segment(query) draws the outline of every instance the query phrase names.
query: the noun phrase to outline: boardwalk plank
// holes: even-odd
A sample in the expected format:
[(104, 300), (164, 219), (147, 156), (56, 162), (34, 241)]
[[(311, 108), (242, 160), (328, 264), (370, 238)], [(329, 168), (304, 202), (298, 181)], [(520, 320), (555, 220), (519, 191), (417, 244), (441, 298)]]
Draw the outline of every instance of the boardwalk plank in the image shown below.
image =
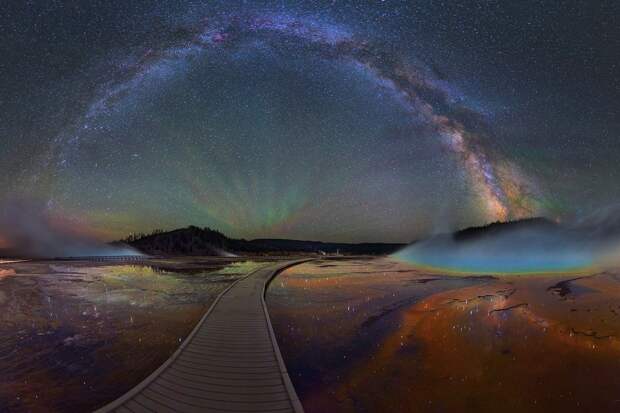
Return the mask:
[(181, 366), (201, 371), (203, 370), (228, 372), (235, 373), (251, 374), (274, 373), (279, 373), (279, 366), (275, 363), (270, 366), (262, 367), (240, 366), (230, 366), (215, 364), (216, 363), (200, 364), (184, 361), (179, 359), (177, 362)]
[(262, 379), (269, 379), (280, 378), (279, 372), (259, 372), (261, 373), (242, 371), (232, 371), (225, 369), (218, 369), (213, 367), (205, 368), (193, 368), (175, 363), (174, 369), (187, 374), (195, 375), (200, 377), (204, 376), (209, 377), (220, 377), (224, 379), (237, 379), (248, 378), (257, 380)]
[(192, 397), (209, 400), (216, 401), (245, 402), (264, 402), (285, 401), (289, 400), (288, 392), (283, 391), (264, 393), (255, 393), (245, 394), (208, 391), (204, 389), (198, 389), (181, 385), (177, 383), (172, 383), (158, 378), (154, 385), (155, 387), (160, 386), (178, 395)]
[(178, 357), (186, 357), (187, 359), (204, 360), (223, 360), (239, 362), (248, 362), (252, 361), (269, 362), (276, 360), (274, 355), (270, 353), (266, 353), (262, 355), (249, 354), (245, 354), (234, 357), (230, 357), (230, 354), (223, 351), (212, 351), (207, 353), (191, 351), (185, 351)]
[(132, 400), (127, 403), (126, 403), (124, 407), (126, 407), (135, 413), (151, 413), (152, 411), (144, 406), (139, 404), (134, 400)]
[(252, 402), (241, 402), (221, 401), (204, 399), (182, 395), (164, 388), (155, 383), (145, 390), (145, 395), (154, 400), (162, 403), (178, 411), (185, 412), (204, 411), (210, 409), (237, 411), (268, 412), (274, 409), (284, 409), (290, 407), (290, 400), (281, 401), (261, 402), (254, 401)]
[(276, 386), (282, 386), (282, 381), (281, 377), (270, 379), (264, 378), (262, 377), (258, 379), (256, 378), (245, 377), (233, 379), (229, 378), (224, 378), (217, 376), (200, 375), (200, 376), (189, 374), (185, 372), (172, 368), (165, 373), (166, 377), (171, 376), (175, 380), (183, 381), (184, 380), (199, 383), (203, 383), (207, 385), (212, 384), (224, 386), (244, 388), (251, 387)]
[(176, 411), (168, 407), (148, 398), (141, 394), (135, 397), (135, 401), (140, 404), (144, 406), (150, 410), (154, 412), (161, 413), (171, 413)]
[(203, 366), (216, 365), (221, 367), (242, 368), (248, 367), (251, 368), (279, 367), (275, 359), (267, 360), (252, 360), (242, 361), (231, 359), (220, 358), (220, 359), (207, 358), (189, 357), (184, 355), (179, 358), (180, 362), (192, 363), (198, 366)]
[(186, 349), (183, 353), (195, 354), (199, 355), (206, 354), (218, 356), (223, 355), (232, 359), (239, 359), (250, 358), (254, 359), (260, 357), (270, 356), (273, 354), (270, 352), (258, 352), (228, 351), (224, 348), (221, 347), (217, 348), (210, 348), (208, 353), (199, 350), (197, 346), (191, 349)]
[(224, 366), (237, 367), (262, 367), (277, 366), (277, 361), (273, 358), (254, 358), (238, 359), (227, 357), (220, 357), (206, 356), (184, 353), (179, 358), (180, 361), (195, 363), (198, 365), (216, 364)]
[(281, 383), (272, 386), (258, 385), (246, 386), (236, 383), (233, 385), (222, 385), (210, 384), (203, 382), (198, 382), (194, 380), (187, 380), (169, 375), (161, 375), (158, 379), (165, 383), (180, 385), (189, 389), (202, 390), (206, 392), (221, 393), (241, 395), (262, 394), (268, 394), (277, 393), (282, 391)]

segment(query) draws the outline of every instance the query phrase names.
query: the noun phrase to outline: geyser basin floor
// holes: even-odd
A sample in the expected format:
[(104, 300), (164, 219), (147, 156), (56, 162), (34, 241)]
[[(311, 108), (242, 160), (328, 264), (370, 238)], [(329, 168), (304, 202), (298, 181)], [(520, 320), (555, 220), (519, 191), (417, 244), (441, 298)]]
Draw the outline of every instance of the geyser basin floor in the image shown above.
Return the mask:
[(287, 270), (274, 281), (268, 293), (268, 304), (280, 346), (293, 382), (307, 412), (400, 411), (495, 412), (500, 405), (505, 412), (591, 411), (616, 412), (620, 407), (620, 286), (620, 275), (610, 272), (580, 276), (454, 277), (427, 274), (407, 265), (386, 259), (307, 263)]
[(0, 265), (0, 411), (48, 412), (53, 411), (90, 411), (121, 395), (148, 375), (170, 356), (194, 326), (215, 297), (233, 281), (264, 264), (254, 262), (234, 263), (221, 259), (154, 260), (150, 266), (103, 265), (75, 262), (32, 262)]

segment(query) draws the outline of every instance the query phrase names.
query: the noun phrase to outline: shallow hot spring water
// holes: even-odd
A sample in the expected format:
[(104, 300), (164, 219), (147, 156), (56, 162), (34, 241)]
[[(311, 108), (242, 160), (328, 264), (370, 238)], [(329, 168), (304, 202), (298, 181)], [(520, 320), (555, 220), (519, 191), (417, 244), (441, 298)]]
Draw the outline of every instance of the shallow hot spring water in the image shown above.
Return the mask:
[(53, 411), (91, 411), (118, 397), (134, 386), (158, 367), (171, 355), (196, 324), (217, 295), (233, 281), (264, 264), (256, 262), (220, 262), (182, 263), (169, 261), (145, 265), (98, 265), (69, 262), (37, 262), (7, 263), (0, 265), (0, 394), (0, 411), (48, 412)]
[(433, 273), (390, 259), (372, 260), (317, 261), (290, 268), (275, 279), (268, 291), (268, 307), (289, 373), (307, 412), (496, 412), (500, 405), (503, 412), (584, 412), (620, 412), (620, 272), (611, 271), (585, 274), (459, 276)]

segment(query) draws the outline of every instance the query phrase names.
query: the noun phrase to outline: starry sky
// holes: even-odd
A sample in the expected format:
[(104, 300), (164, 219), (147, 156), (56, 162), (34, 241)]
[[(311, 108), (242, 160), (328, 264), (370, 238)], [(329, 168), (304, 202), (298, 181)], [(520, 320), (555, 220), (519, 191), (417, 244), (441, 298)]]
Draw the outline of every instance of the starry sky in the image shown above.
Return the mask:
[(158, 228), (171, 229), (192, 224), (216, 228), (234, 237), (279, 237), (333, 241), (409, 241), (435, 232), (484, 223), (539, 215), (566, 220), (616, 203), (620, 194), (620, 124), (617, 104), (620, 100), (620, 7), (617, 2), (467, 1), (173, 1), (93, 0), (10, 2), (0, 19), (2, 38), (0, 68), (0, 206), (4, 210), (0, 232), (16, 222), (10, 210), (42, 215), (50, 225), (108, 240)]

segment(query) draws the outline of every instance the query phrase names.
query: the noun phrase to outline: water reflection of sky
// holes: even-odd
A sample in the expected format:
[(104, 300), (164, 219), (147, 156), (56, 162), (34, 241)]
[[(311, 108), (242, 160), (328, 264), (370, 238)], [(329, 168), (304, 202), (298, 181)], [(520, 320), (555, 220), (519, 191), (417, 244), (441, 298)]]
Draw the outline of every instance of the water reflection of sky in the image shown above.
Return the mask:
[[(620, 278), (612, 273), (569, 275), (506, 277), (451, 277), (427, 273), (403, 263), (381, 259), (373, 261), (314, 262), (291, 268), (274, 280), (268, 292), (268, 304), (278, 339), (289, 371), (307, 412), (402, 411), (430, 412), (495, 411), (502, 405), (502, 411), (618, 411), (617, 395), (620, 391), (620, 379), (616, 373), (620, 367)], [(594, 385), (591, 377), (597, 377), (602, 383)]]
[(86, 411), (91, 410), (121, 395), (165, 361), (197, 322), (213, 299), (231, 282), (263, 264), (252, 262), (193, 265), (189, 268), (176, 268), (173, 262), (161, 262), (154, 266), (112, 265), (91, 266), (78, 263), (45, 263), (29, 262), (0, 265), (0, 411)]
[[(366, 357), (369, 349), (377, 346), (377, 338), (390, 334), (398, 328), (399, 312), (433, 293), (450, 288), (456, 288), (475, 281), (422, 274), (402, 264), (385, 260), (370, 263), (366, 260), (337, 262), (321, 261), (293, 267), (277, 278), (268, 289), (268, 303), (278, 338), (296, 387), (305, 398), (304, 405), (310, 403), (308, 398), (325, 387), (340, 386), (352, 361)], [(333, 406), (319, 401), (315, 411), (329, 411)]]

